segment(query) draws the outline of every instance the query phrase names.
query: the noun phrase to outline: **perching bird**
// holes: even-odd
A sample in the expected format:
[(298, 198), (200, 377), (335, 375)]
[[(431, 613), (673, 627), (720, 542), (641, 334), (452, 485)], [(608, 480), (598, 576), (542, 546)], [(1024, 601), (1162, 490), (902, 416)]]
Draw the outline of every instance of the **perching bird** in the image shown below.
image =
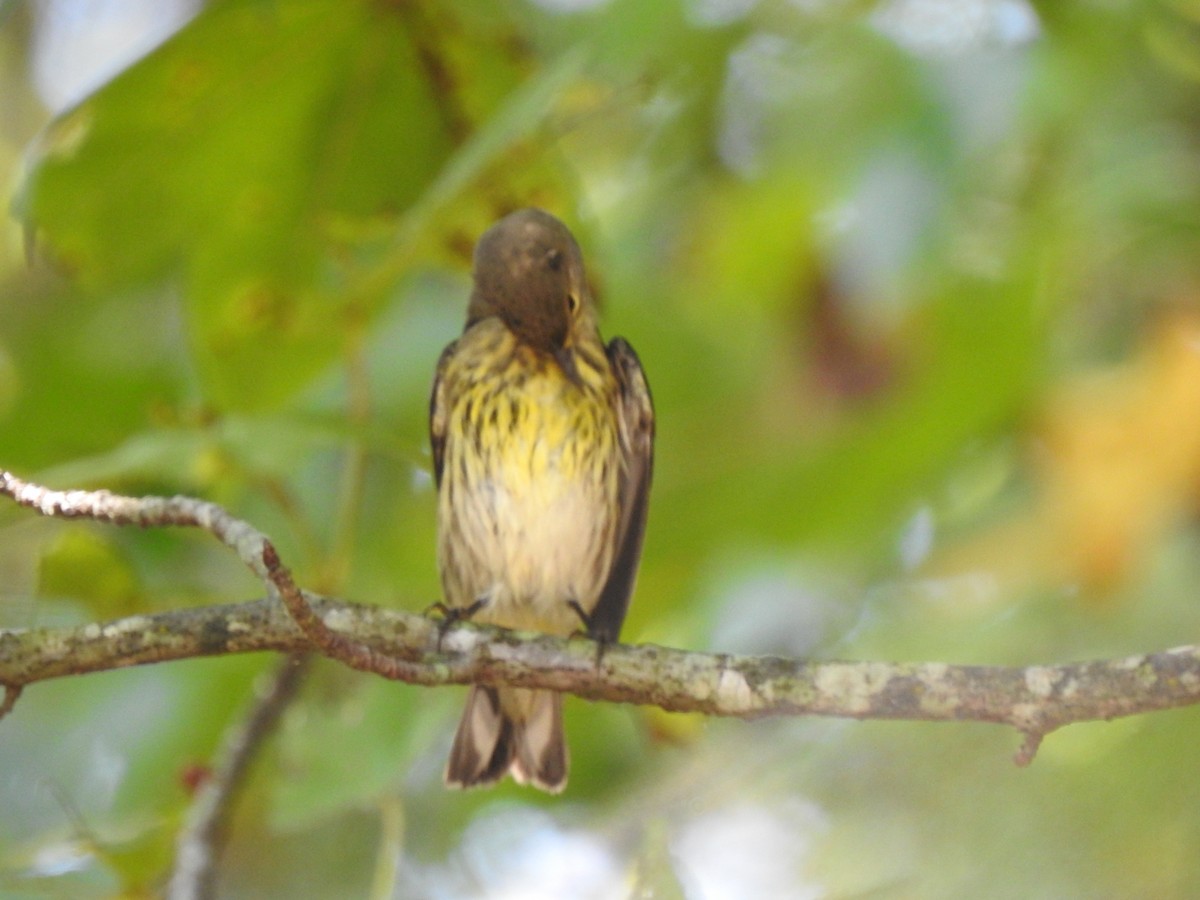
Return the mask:
[[(651, 476), (655, 413), (639, 358), (622, 338), (603, 345), (578, 246), (568, 228), (547, 212), (530, 208), (507, 215), (481, 236), (474, 254), (474, 282), (463, 335), (445, 349), (438, 363), (431, 399), (430, 426), (435, 478), (438, 488), (438, 561), (446, 606), (452, 617), (563, 636), (583, 630), (600, 642), (616, 641), (624, 619), (641, 554)], [(560, 694), (551, 691), (473, 686), (444, 773), (448, 786), (488, 785), (510, 772), (516, 781), (555, 793), (565, 788), (568, 766)]]

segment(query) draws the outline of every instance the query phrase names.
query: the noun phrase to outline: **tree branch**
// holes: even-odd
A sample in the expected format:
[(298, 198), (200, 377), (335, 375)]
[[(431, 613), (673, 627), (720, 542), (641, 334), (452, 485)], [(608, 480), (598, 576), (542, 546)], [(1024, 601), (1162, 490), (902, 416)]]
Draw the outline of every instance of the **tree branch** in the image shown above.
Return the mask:
[[(1200, 703), (1200, 646), (1191, 646), (1119, 659), (1030, 667), (968, 666), (939, 663), (817, 662), (782, 658), (695, 653), (649, 645), (611, 645), (598, 660), (593, 641), (524, 634), (467, 623), (450, 626), (421, 616), (305, 594), (292, 586), (299, 603), (283, 605), (272, 596), (248, 603), (165, 612), (70, 628), (0, 631), (0, 680), (12, 704), (12, 692), (39, 680), (176, 659), (260, 651), (294, 653), (323, 648), (310, 635), (332, 636), (328, 644), (353, 651), (339, 658), (360, 669), (415, 684), (430, 685), (475, 683), (554, 689), (593, 700), (654, 705), (666, 710), (748, 718), (772, 715), (814, 715), (866, 719), (991, 722), (1012, 725), (1027, 737), (1016, 756), (1018, 764), (1030, 763), (1044, 734), (1072, 722), (1112, 718)], [(284, 571), (268, 541), (257, 533), (250, 560), (261, 563), (270, 585), (272, 568)], [(80, 515), (82, 492), (69, 492), (47, 506), (26, 504), (53, 515)], [(7, 492), (15, 480), (0, 472), (0, 493)], [(292, 607), (312, 618), (303, 628)], [(146, 521), (141, 515), (108, 521)]]
[(138, 525), (144, 527), (196, 527), (207, 531), (236, 553), (246, 566), (264, 581), (269, 593), (279, 598), (296, 624), (314, 646), (323, 653), (352, 667), (398, 679), (411, 680), (405, 661), (394, 658), (381, 658), (369, 648), (328, 628), (307, 603), (269, 538), (248, 523), (234, 517), (218, 504), (185, 496), (136, 498), (112, 494), (108, 490), (85, 491), (57, 491), (26, 481), (0, 469), (0, 494), (9, 496), (18, 504), (50, 517), (65, 518), (87, 518), (119, 525)]
[(20, 696), (22, 692), (22, 686), (14, 684), (4, 684), (0, 682), (4, 688), (4, 695), (2, 700), (0, 700), (0, 719), (2, 719), (11, 712)]
[(226, 842), (233, 798), (239, 790), (257, 750), (272, 731), (307, 671), (308, 656), (290, 656), (281, 660), (264, 690), (258, 695), (248, 715), (228, 734), (211, 778), (201, 785), (176, 842), (176, 856), (167, 894), (168, 900), (206, 900), (215, 896), (219, 860)]
[[(1071, 722), (1113, 718), (1200, 703), (1200, 647), (1190, 646), (1140, 656), (1051, 666), (1012, 667), (947, 665), (943, 663), (817, 662), (783, 658), (696, 653), (650, 645), (611, 645), (597, 666), (593, 641), (517, 633), (468, 623), (456, 624), (441, 634), (439, 622), (405, 612), (308, 596), (310, 604), (326, 625), (367, 645), (379, 656), (410, 659), (406, 681), (424, 685), (479, 683), (555, 689), (592, 700), (653, 705), (666, 710), (751, 719), (771, 715), (813, 715), (852, 718), (1006, 723), (1035, 738)], [(50, 678), (195, 657), (266, 651), (297, 653), (313, 648), (278, 601), (262, 599), (250, 603), (195, 608), (59, 629), (0, 630), (0, 684), (19, 687)], [(1017, 762), (1028, 763), (1036, 746), (1026, 743)]]

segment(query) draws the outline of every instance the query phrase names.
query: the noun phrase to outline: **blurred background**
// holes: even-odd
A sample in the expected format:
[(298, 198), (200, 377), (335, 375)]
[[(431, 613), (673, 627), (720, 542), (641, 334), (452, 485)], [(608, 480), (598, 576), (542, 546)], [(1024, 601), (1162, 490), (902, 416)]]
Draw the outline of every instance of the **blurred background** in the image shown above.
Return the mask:
[[(605, 336), (624, 335), (641, 354), (658, 408), (657, 464), (643, 568), (623, 638), (699, 650), (1017, 665), (1131, 654), (1196, 641), (1200, 479), (1200, 10), (1191, 0), (1040, 3), (1021, 0), (514, 0), (503, 2), (47, 0), (0, 4), (0, 180), (11, 211), (0, 226), (0, 466), (52, 486), (203, 495), (269, 532), (304, 586), (356, 601), (421, 611), (438, 597), (426, 414), (434, 361), (462, 326), (473, 240), (513, 207), (543, 205), (577, 230), (602, 307)], [(1068, 728), (1050, 736), (1030, 769), (1015, 768), (1016, 733), (985, 725), (715, 720), (567, 700), (572, 782), (558, 799), (515, 788), (450, 794), (440, 775), (464, 692), (387, 683), (319, 660), (261, 752), (237, 806), (221, 897), (951, 898), (1190, 897), (1200, 894), (1200, 713), (1186, 710)], [(192, 661), (33, 685), (0, 728), (0, 897), (151, 897), (161, 891), (190, 794), (226, 730), (243, 720), (272, 657)], [(230, 554), (202, 535), (52, 521), (0, 507), (0, 627), (59, 626), (259, 596), (259, 586)]]

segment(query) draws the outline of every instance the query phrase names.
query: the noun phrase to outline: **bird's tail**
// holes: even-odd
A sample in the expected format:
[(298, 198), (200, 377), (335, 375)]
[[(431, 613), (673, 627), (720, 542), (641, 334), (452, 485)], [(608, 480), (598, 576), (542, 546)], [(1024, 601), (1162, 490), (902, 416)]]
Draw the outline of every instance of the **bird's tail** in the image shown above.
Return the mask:
[(528, 784), (553, 794), (564, 790), (567, 778), (568, 758), (562, 722), (562, 695), (551, 691), (474, 686), (471, 690), (452, 747), (444, 775), (445, 783), (453, 787), (468, 787), (491, 784), (509, 772), (519, 784)]

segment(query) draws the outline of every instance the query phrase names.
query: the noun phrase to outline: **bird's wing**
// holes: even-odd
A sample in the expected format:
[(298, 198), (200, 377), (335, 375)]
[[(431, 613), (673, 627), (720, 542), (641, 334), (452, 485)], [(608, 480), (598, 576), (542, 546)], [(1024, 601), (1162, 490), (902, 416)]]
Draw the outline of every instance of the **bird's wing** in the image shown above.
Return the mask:
[(605, 350), (619, 383), (618, 412), (619, 437), (623, 461), (619, 490), (619, 517), (616, 535), (616, 547), (612, 565), (598, 601), (589, 618), (589, 633), (596, 640), (608, 643), (617, 639), (628, 608), (642, 549), (653, 463), (654, 411), (649, 387), (636, 353), (624, 339), (615, 338)]
[(449, 413), (444, 375), (458, 342), (452, 342), (442, 353), (437, 364), (430, 401), (430, 415), (429, 424), (435, 483), (439, 488), (442, 477), (444, 452)]

